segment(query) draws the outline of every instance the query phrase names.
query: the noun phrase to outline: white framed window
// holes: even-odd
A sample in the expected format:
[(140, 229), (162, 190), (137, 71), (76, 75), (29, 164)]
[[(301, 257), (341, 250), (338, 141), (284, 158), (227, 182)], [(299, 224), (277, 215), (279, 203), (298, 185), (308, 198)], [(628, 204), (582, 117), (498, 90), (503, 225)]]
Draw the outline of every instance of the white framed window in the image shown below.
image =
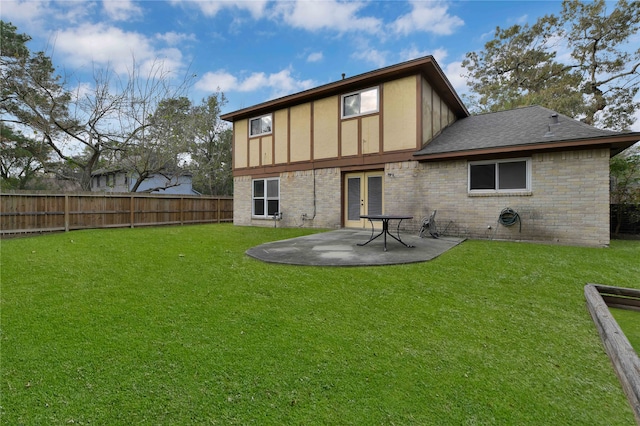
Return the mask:
[(531, 158), (520, 158), (516, 159), (512, 159), (485, 161), (468, 162), (468, 189), (469, 193), (498, 193), (527, 192), (531, 191)]
[(266, 134), (270, 134), (272, 131), (272, 114), (268, 114), (262, 116), (250, 119), (249, 127), (250, 137), (252, 137)]
[(279, 178), (267, 178), (263, 179), (256, 179), (252, 181), (252, 216), (256, 218), (273, 218), (275, 214), (280, 212), (280, 203)]
[(341, 100), (342, 118), (352, 117), (377, 112), (379, 111), (379, 91), (377, 86), (360, 91), (342, 95)]

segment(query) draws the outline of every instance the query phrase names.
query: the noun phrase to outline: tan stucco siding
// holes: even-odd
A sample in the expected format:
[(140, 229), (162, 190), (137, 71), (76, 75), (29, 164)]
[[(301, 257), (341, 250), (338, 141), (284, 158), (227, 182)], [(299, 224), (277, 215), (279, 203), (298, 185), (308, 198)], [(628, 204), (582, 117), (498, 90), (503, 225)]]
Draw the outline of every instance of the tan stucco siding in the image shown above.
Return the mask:
[(308, 161), (311, 157), (311, 103), (307, 103), (290, 108), (290, 149), (291, 155), (290, 162)]
[(422, 122), (422, 143), (429, 141), (433, 138), (434, 134), (433, 123), (433, 113), (434, 111), (432, 98), (433, 94), (433, 89), (426, 79), (422, 78), (422, 113), (423, 117)]
[(454, 113), (445, 102), (424, 78), (422, 78), (422, 143), (425, 144), (429, 142), (436, 136), (446, 127), (456, 121), (456, 117)]
[(417, 105), (416, 82), (416, 76), (410, 76), (401, 79), (385, 83), (383, 87), (383, 143), (385, 152), (416, 148)]
[(339, 98), (335, 96), (314, 102), (313, 109), (314, 158), (319, 159), (336, 158), (338, 155), (338, 134), (339, 112)]
[(371, 154), (380, 152), (380, 140), (379, 136), (380, 134), (379, 125), (380, 121), (378, 115), (362, 117), (362, 137), (361, 135), (362, 151), (363, 154)]
[(255, 167), (260, 166), (261, 154), (261, 138), (257, 137), (258, 138), (253, 138), (249, 140), (249, 167)]
[(234, 145), (233, 150), (234, 168), (242, 168), (247, 167), (248, 163), (247, 161), (248, 157), (247, 147), (248, 145), (248, 135), (247, 120), (242, 120), (234, 123)]
[(273, 165), (273, 136), (267, 136), (262, 138), (261, 143), (261, 165), (265, 166), (266, 165)]
[(344, 156), (353, 156), (358, 154), (358, 120), (346, 120), (341, 123), (341, 154), (344, 158)]
[(274, 149), (275, 153), (274, 162), (276, 164), (283, 164), (288, 162), (288, 109), (276, 111), (274, 117)]

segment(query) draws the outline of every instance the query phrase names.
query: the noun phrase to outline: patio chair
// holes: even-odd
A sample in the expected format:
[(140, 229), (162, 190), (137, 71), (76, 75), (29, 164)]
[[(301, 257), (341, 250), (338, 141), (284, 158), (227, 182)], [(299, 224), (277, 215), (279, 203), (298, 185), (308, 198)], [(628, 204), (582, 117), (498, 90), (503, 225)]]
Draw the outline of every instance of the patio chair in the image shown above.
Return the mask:
[(418, 234), (420, 238), (424, 238), (428, 232), (433, 238), (439, 238), (439, 234), (437, 230), (437, 225), (435, 219), (436, 214), (437, 210), (434, 210), (431, 215), (422, 219), (421, 227)]

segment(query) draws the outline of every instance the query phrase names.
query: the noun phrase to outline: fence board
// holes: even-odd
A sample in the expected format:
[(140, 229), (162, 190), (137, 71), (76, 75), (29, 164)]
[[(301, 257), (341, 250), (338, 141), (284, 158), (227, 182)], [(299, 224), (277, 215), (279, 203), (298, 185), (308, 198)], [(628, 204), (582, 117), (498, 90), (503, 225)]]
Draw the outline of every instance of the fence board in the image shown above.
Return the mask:
[(233, 198), (221, 196), (196, 196), (145, 194), (80, 193), (66, 194), (25, 193), (2, 193), (0, 197), (0, 235), (52, 232), (63, 230), (67, 231), (79, 229), (149, 226), (233, 222)]

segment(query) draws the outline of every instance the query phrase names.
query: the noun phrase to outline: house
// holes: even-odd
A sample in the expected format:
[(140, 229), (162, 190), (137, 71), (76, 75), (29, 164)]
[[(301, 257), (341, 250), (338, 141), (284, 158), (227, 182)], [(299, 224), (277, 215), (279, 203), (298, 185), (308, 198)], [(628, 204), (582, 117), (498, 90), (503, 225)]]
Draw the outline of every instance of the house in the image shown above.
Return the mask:
[[(201, 195), (196, 191), (192, 189), (192, 175), (189, 173), (182, 173), (178, 175), (165, 175), (158, 173), (154, 173), (143, 181), (135, 192), (144, 192), (166, 194), (195, 195)], [(103, 169), (92, 173), (91, 190), (95, 192), (131, 192), (137, 181), (138, 177), (124, 170), (118, 169), (111, 170)]]
[[(567, 244), (606, 246), (609, 242), (609, 158), (639, 140), (640, 133), (621, 133), (597, 129), (545, 108), (535, 106), (488, 114), (471, 115), (434, 59), (428, 56), (359, 75), (222, 115), (222, 119), (233, 123), (234, 224), (238, 225), (273, 226), (273, 218), (280, 218), (278, 226), (305, 226), (321, 228), (367, 227), (360, 215), (382, 213), (412, 215), (415, 219), (401, 223), (409, 230), (417, 230), (423, 217), (436, 210), (440, 230), (445, 234), (468, 237), (555, 242)], [(498, 220), (505, 207), (518, 213), (521, 226), (504, 226)]]

